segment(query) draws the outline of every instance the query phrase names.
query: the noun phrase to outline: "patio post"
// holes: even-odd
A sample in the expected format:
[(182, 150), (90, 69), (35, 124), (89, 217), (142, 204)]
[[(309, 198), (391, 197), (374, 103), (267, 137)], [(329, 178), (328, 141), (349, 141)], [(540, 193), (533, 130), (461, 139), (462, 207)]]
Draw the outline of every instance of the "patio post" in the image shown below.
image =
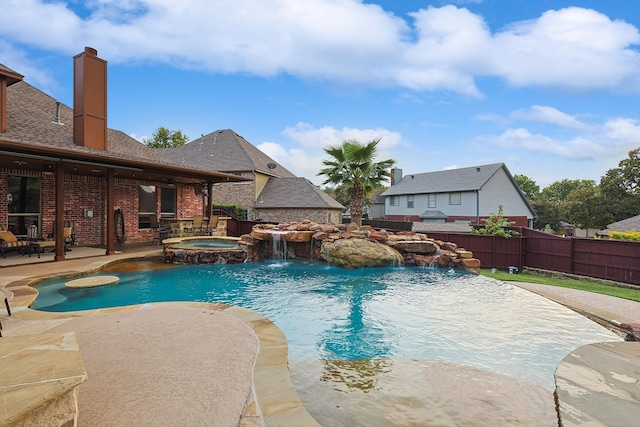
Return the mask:
[(113, 168), (107, 168), (107, 192), (106, 209), (107, 214), (106, 216), (107, 226), (106, 228), (107, 232), (106, 245), (107, 243), (106, 255), (115, 255), (115, 221), (114, 217), (115, 207), (115, 173)]
[(55, 217), (54, 224), (55, 250), (54, 261), (61, 261), (65, 260), (64, 247), (64, 169), (64, 165), (61, 161), (56, 163), (54, 180), (55, 178)]

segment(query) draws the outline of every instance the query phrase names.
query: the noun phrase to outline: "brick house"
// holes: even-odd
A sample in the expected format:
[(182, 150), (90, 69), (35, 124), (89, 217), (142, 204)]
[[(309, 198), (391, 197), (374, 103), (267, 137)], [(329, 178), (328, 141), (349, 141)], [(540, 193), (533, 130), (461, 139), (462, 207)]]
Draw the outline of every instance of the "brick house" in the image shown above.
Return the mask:
[(306, 219), (322, 223), (327, 222), (340, 223), (342, 213), (346, 208), (305, 178), (297, 177), (277, 162), (232, 130), (227, 129), (215, 131), (180, 147), (157, 150), (178, 164), (188, 164), (203, 169), (236, 175), (252, 180), (245, 182), (222, 182), (214, 184), (212, 188), (214, 200), (219, 203), (240, 205), (244, 210), (246, 215), (243, 219), (274, 222), (295, 221)]
[(482, 224), (481, 220), (486, 218), (493, 213), (497, 214), (499, 206), (503, 205), (504, 215), (517, 226), (532, 228), (536, 214), (504, 163), (486, 165), (402, 176), (399, 169), (392, 170), (392, 186), (381, 195), (385, 198), (385, 217), (389, 220), (395, 220), (434, 223), (453, 223)]
[[(0, 222), (16, 235), (27, 235), (27, 226), (36, 226), (37, 236), (46, 236), (64, 228), (66, 222), (72, 222), (77, 243), (85, 245), (106, 245), (106, 254), (115, 254), (115, 244), (120, 241), (133, 242), (151, 240), (157, 233), (151, 229), (149, 216), (184, 217), (211, 213), (205, 211), (204, 187), (211, 188), (215, 183), (246, 181), (238, 176), (204, 170), (177, 164), (122, 132), (107, 127), (107, 65), (92, 48), (86, 48), (84, 52), (74, 57), (74, 109), (68, 107), (22, 80), (24, 76), (0, 64)], [(62, 233), (55, 233), (56, 247), (55, 260), (64, 260)], [(212, 192), (208, 191), (208, 206), (212, 205)]]

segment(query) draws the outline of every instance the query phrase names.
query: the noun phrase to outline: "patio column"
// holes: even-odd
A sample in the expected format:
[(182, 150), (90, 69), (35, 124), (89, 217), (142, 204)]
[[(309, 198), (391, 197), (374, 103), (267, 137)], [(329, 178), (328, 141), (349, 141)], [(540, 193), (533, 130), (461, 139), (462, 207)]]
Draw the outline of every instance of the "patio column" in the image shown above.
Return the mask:
[(106, 217), (107, 225), (106, 230), (107, 234), (106, 243), (107, 244), (106, 255), (115, 255), (115, 221), (114, 217), (115, 207), (115, 173), (113, 168), (107, 168), (107, 184)]
[(213, 214), (213, 190), (212, 192), (213, 187), (213, 183), (210, 181), (208, 181), (207, 184), (208, 203), (206, 216), (210, 218)]
[(57, 161), (54, 174), (55, 184), (55, 215), (54, 224), (55, 250), (54, 261), (61, 261), (65, 260), (64, 247), (64, 164)]

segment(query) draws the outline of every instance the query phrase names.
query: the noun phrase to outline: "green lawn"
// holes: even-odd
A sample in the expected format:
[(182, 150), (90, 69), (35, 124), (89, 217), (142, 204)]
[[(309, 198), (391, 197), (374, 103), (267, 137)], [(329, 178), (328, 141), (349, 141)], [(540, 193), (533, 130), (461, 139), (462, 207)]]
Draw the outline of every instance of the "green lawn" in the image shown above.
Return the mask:
[(563, 287), (587, 291), (626, 299), (638, 302), (640, 302), (640, 290), (608, 285), (582, 280), (563, 278), (559, 278), (522, 273), (514, 274), (510, 274), (504, 271), (497, 271), (493, 274), (490, 269), (481, 269), (480, 274), (499, 280), (517, 282), (526, 282)]

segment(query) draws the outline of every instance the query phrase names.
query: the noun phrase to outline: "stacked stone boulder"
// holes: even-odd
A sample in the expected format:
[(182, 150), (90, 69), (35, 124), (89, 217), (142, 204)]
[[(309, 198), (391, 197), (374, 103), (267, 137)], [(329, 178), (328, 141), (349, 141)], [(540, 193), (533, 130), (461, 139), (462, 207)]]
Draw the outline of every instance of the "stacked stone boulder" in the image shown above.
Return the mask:
[(251, 233), (241, 237), (240, 244), (247, 246), (247, 261), (253, 261), (273, 257), (273, 240), (286, 242), (286, 258), (308, 259), (348, 268), (354, 268), (397, 265), (462, 269), (479, 273), (480, 261), (474, 258), (472, 252), (458, 247), (454, 242), (445, 242), (430, 238), (425, 233), (409, 232), (392, 232), (385, 230), (376, 230), (369, 226), (360, 227), (353, 223), (347, 225), (321, 224), (307, 220), (299, 222), (292, 222), (276, 224), (258, 224), (254, 226)]

